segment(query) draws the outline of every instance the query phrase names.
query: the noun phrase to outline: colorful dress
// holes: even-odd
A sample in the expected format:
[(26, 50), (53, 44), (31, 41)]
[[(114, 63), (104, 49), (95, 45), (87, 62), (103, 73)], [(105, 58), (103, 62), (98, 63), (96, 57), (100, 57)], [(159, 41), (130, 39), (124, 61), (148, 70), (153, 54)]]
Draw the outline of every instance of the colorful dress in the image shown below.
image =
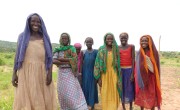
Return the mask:
[(133, 72), (132, 67), (132, 46), (129, 46), (128, 48), (124, 50), (122, 49), (120, 49), (120, 60), (122, 75), (122, 86), (123, 90), (122, 101), (124, 103), (129, 103), (133, 101), (134, 99), (135, 92), (134, 87), (134, 82), (130, 81), (130, 79), (133, 73), (132, 70)]
[(117, 88), (118, 77), (116, 72), (115, 72), (113, 67), (112, 66), (113, 59), (112, 52), (108, 52), (107, 59), (107, 68), (106, 73), (102, 73), (102, 77), (101, 75), (102, 81), (101, 95), (102, 97), (102, 110), (117, 110), (117, 107), (118, 109), (120, 99), (119, 94)]
[(147, 37), (148, 39), (149, 50), (145, 52), (142, 47), (140, 47), (140, 51), (137, 54), (136, 60), (135, 75), (135, 81), (136, 93), (135, 104), (140, 106), (146, 108), (150, 109), (154, 107), (158, 107), (160, 108), (162, 100), (161, 94), (160, 79), (160, 72), (159, 57), (158, 52), (155, 46), (151, 37), (152, 36), (147, 35), (142, 37)]
[(18, 86), (15, 90), (15, 97), (14, 101), (13, 110), (57, 110), (57, 106), (55, 90), (53, 82), (51, 82), (51, 84), (47, 86), (46, 83), (46, 76), (47, 74), (45, 66), (45, 53), (44, 44), (43, 40), (30, 40), (27, 47), (24, 60), (22, 66), (18, 71)]
[[(96, 57), (94, 69), (94, 75), (95, 79), (100, 80), (102, 80), (101, 94), (102, 110), (117, 110), (119, 105), (119, 101), (122, 95), (122, 78), (121, 73), (120, 62), (119, 49), (116, 42), (114, 38), (114, 35), (110, 33), (107, 33), (104, 37), (104, 45), (99, 48), (98, 53)], [(106, 41), (107, 34), (113, 36), (113, 39), (112, 50), (110, 51), (107, 50)], [(100, 78), (102, 79), (99, 79)]]
[(77, 77), (74, 76), (74, 72), (76, 71), (77, 67), (77, 57), (76, 52), (74, 47), (71, 47), (70, 49), (63, 51), (55, 52), (53, 58), (68, 58), (68, 56), (72, 56), (70, 63), (70, 65), (61, 65), (59, 66), (58, 75), (57, 89), (58, 93), (58, 97), (61, 108), (61, 110), (88, 110), (84, 95), (81, 88), (79, 83)]
[(94, 65), (96, 56), (98, 51), (96, 50), (91, 51), (93, 52), (88, 52), (88, 50), (85, 50), (83, 57), (82, 75), (82, 89), (86, 99), (87, 105), (91, 106), (92, 108), (96, 102), (97, 104), (98, 102), (98, 95), (97, 84), (95, 79), (93, 75), (94, 75)]
[(82, 61), (83, 53), (81, 52), (77, 55), (78, 57), (78, 70), (77, 77), (79, 82), (82, 88), (82, 71), (81, 73), (82, 69)]

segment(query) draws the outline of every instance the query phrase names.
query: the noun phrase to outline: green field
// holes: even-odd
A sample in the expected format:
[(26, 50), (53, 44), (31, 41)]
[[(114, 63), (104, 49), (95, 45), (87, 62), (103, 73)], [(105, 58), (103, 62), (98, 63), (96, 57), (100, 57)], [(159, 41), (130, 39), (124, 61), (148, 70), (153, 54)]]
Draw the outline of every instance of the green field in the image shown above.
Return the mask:
[[(14, 58), (14, 53), (0, 53), (0, 110), (12, 110), (12, 108), (14, 97), (14, 88), (11, 83), (12, 74)], [(57, 72), (53, 72), (53, 80), (56, 85)]]
[[(13, 65), (14, 53), (0, 53), (0, 110), (12, 110), (12, 108), (14, 97), (14, 88), (11, 83), (12, 71)], [(161, 66), (175, 67), (176, 68), (180, 67), (180, 59), (179, 55), (180, 55), (179, 53), (178, 53), (174, 55), (178, 55), (177, 56), (173, 56), (174, 54), (172, 55), (168, 56), (161, 54), (163, 55), (160, 60)], [(53, 79), (56, 85), (57, 76), (57, 73), (55, 71), (57, 70), (54, 70), (53, 75)], [(177, 74), (179, 74), (178, 72)], [(180, 82), (179, 83), (180, 85)]]

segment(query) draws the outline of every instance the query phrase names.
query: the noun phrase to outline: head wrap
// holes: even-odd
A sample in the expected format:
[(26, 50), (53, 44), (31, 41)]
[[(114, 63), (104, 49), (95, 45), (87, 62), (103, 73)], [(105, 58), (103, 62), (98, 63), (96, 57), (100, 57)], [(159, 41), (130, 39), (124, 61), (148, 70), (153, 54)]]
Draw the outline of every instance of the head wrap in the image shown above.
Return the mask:
[(94, 72), (94, 76), (96, 79), (100, 78), (101, 74), (102, 73), (106, 73), (107, 67), (106, 68), (107, 57), (108, 51), (106, 47), (106, 39), (107, 35), (112, 35), (113, 37), (112, 49), (113, 57), (113, 63), (112, 65), (114, 69), (117, 74), (118, 78), (117, 87), (120, 97), (122, 96), (122, 78), (121, 74), (120, 61), (119, 49), (113, 34), (111, 33), (107, 33), (106, 35), (105, 33), (104, 40), (104, 45), (99, 48), (97, 56), (95, 61)]
[[(60, 37), (60, 41), (58, 42), (60, 42), (60, 46), (55, 48), (54, 50), (54, 54), (56, 52), (64, 51), (64, 58), (68, 58), (69, 60), (70, 66), (71, 64), (72, 71), (73, 73), (77, 72), (77, 55), (76, 50), (74, 46), (70, 45), (70, 40), (71, 42), (70, 37), (71, 36), (67, 33), (62, 33)], [(62, 35), (65, 34), (66, 34), (69, 40), (69, 41), (68, 45), (65, 46), (62, 41)], [(70, 51), (72, 52), (69, 52)]]
[(83, 46), (79, 43), (75, 43), (74, 46), (76, 48), (81, 48)]
[[(146, 37), (148, 40), (149, 54), (150, 54), (149, 56), (154, 68), (154, 74), (156, 78), (156, 89), (158, 102), (158, 106), (160, 106), (162, 100), (161, 95), (160, 78), (160, 70), (159, 55), (157, 50), (154, 44), (152, 37), (149, 35), (145, 35), (140, 38), (140, 42), (143, 37)], [(141, 45), (140, 43), (140, 49), (138, 53), (137, 52), (136, 62), (136, 66), (135, 71), (136, 69), (137, 76), (134, 77), (137, 77), (137, 84), (139, 85), (135, 86), (139, 88), (144, 88), (144, 86), (148, 84), (148, 78), (149, 80), (148, 76), (149, 72), (148, 74), (148, 67), (145, 54), (144, 50)]]
[(41, 26), (39, 32), (43, 37), (45, 52), (45, 58), (46, 70), (48, 70), (52, 65), (52, 48), (49, 36), (46, 29), (45, 25), (42, 18), (41, 17), (41, 16), (36, 13), (32, 13), (34, 14), (29, 15), (26, 21), (26, 25), (24, 30), (19, 36), (17, 46), (18, 44), (18, 47), (16, 53), (15, 61), (14, 66), (14, 70), (18, 70), (22, 66), (22, 62), (23, 62), (26, 51), (26, 49), (28, 45), (30, 39), (31, 31), (29, 23), (30, 23), (30, 19), (33, 15), (37, 15), (39, 17), (41, 24)]

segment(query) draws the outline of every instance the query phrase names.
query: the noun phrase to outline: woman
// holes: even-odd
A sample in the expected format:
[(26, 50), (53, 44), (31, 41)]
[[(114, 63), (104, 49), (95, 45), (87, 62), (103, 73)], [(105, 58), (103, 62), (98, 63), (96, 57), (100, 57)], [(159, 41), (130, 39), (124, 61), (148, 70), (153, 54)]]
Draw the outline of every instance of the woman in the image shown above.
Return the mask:
[(93, 75), (94, 75), (94, 67), (96, 56), (98, 51), (92, 48), (93, 43), (94, 43), (92, 38), (91, 37), (87, 37), (85, 41), (85, 43), (87, 47), (87, 49), (82, 52), (84, 53), (83, 57), (82, 74), (82, 89), (85, 96), (86, 101), (89, 108), (91, 110), (94, 108), (95, 103), (98, 103), (98, 97), (97, 84), (95, 79)]
[(69, 34), (66, 33), (62, 33), (60, 39), (60, 46), (59, 48), (55, 48), (54, 53), (53, 60), (53, 64), (57, 65), (59, 69), (58, 76), (57, 88), (58, 92), (58, 97), (61, 108), (61, 110), (87, 110), (87, 105), (85, 100), (84, 95), (81, 88), (77, 78), (75, 77), (77, 73), (77, 57), (76, 50), (74, 46), (70, 45), (70, 38)]
[(161, 94), (160, 79), (160, 72), (159, 57), (158, 52), (154, 44), (153, 40), (150, 35), (145, 35), (140, 38), (140, 49), (137, 55), (136, 62), (136, 69), (135, 79), (136, 85), (136, 93), (135, 104), (140, 106), (142, 110), (145, 108), (153, 110), (156, 108), (154, 107), (160, 107), (162, 100)]
[(35, 13), (30, 15), (27, 19), (25, 28), (23, 33), (21, 33), (18, 39), (18, 44), (15, 58), (14, 71), (13, 70), (12, 85), (16, 87), (15, 92), (15, 96), (13, 108), (15, 110), (56, 110), (56, 97), (52, 80), (52, 49), (50, 40), (44, 23), (42, 19), (38, 14)]
[(94, 76), (98, 81), (98, 83), (101, 88), (102, 107), (102, 110), (118, 110), (119, 100), (122, 95), (122, 80), (120, 72), (120, 62), (119, 51), (118, 46), (116, 42), (113, 34), (109, 33), (107, 33), (104, 38), (104, 45), (99, 48), (97, 56), (95, 61), (94, 72)]
[(76, 51), (78, 59), (78, 70), (77, 77), (79, 82), (82, 88), (82, 60), (83, 54), (81, 50), (82, 46), (80, 43), (75, 43), (74, 46), (76, 49)]
[(123, 110), (126, 110), (125, 105), (125, 103), (129, 103), (130, 105), (130, 110), (134, 109), (132, 107), (132, 103), (134, 100), (135, 91), (134, 88), (134, 71), (135, 55), (135, 49), (134, 45), (128, 44), (128, 39), (129, 37), (127, 33), (121, 33), (119, 37), (120, 39), (121, 45), (119, 46), (120, 54), (120, 62), (122, 74), (122, 85), (123, 91), (122, 102)]

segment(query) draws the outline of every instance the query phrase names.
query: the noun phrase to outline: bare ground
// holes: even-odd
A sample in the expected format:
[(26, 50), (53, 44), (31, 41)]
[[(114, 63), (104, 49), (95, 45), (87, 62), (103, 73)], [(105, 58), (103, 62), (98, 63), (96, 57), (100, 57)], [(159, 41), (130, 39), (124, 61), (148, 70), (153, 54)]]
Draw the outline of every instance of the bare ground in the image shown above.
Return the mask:
[[(166, 67), (162, 66), (161, 69), (161, 80), (162, 96), (163, 99), (162, 102), (161, 110), (180, 110), (180, 100), (179, 102), (180, 96), (180, 68), (178, 67)], [(95, 110), (101, 110), (101, 105), (100, 103), (96, 105), (95, 106)], [(138, 106), (134, 105), (134, 110), (140, 110), (140, 108)], [(119, 110), (122, 110), (122, 107), (120, 103)], [(128, 105), (126, 105), (127, 109), (128, 110)], [(155, 109), (157, 110), (157, 108)]]

